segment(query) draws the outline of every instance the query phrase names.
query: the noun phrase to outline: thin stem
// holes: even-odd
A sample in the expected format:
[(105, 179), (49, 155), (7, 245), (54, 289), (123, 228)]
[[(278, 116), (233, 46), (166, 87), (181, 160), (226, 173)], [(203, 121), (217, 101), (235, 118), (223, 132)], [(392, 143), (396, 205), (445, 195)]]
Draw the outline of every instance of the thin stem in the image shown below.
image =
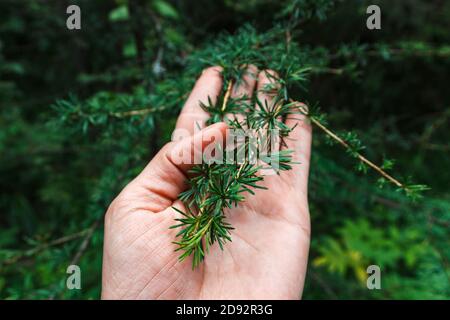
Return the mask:
[(222, 112), (224, 112), (226, 108), (226, 106), (230, 97), (233, 85), (233, 80), (230, 80), (227, 87), (224, 97), (223, 103), (221, 109)]
[[(401, 188), (405, 187), (404, 186), (403, 184), (393, 177), (386, 172), (381, 168), (366, 158), (358, 152), (356, 154), (358, 159), (359, 159), (366, 164), (376, 171), (381, 175), (390, 181), (397, 186)], [(327, 128), (317, 120), (316, 119), (312, 117), (311, 120), (313, 123), (321, 129), (332, 138), (342, 145), (343, 146), (348, 149), (352, 148), (342, 139)]]
[[(170, 108), (173, 105), (162, 105), (164, 106), (154, 107), (150, 107), (141, 109), (125, 111), (121, 112), (111, 112), (110, 115), (111, 116), (119, 118), (123, 118), (133, 116), (141, 116), (146, 115), (151, 113), (160, 112)], [(183, 100), (187, 97), (188, 93), (185, 93), (179, 97), (174, 101), (174, 105), (175, 104)]]
[[(358, 152), (356, 152), (356, 157), (361, 161), (366, 164), (381, 175), (399, 188), (408, 189), (405, 185), (390, 175), (380, 167), (378, 166)], [(351, 149), (350, 145), (340, 137), (320, 122), (320, 121), (313, 117), (309, 116), (310, 121), (313, 123), (334, 140), (336, 141), (345, 148), (349, 150)], [(309, 114), (305, 107), (299, 106), (300, 111), (305, 115), (308, 116)]]
[(159, 111), (161, 111), (165, 109), (165, 107), (154, 108), (148, 107), (150, 108), (146, 108), (137, 110), (133, 110), (122, 112), (113, 112), (109, 115), (115, 116), (113, 117), (121, 118), (133, 116), (137, 116), (144, 115), (152, 113)]

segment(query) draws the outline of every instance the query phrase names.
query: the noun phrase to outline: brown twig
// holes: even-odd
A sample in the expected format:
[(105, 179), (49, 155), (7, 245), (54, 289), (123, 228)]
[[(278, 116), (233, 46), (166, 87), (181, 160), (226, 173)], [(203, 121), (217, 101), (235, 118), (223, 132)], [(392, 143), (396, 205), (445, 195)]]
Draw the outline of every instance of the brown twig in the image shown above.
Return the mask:
[(139, 116), (146, 115), (148, 114), (157, 112), (162, 111), (168, 108), (169, 107), (163, 106), (159, 107), (151, 108), (152, 107), (142, 109), (126, 111), (122, 112), (114, 112), (109, 115), (111, 115), (118, 118), (122, 118), (132, 116)]
[[(299, 104), (299, 108), (302, 114), (308, 116), (312, 123), (318, 127), (330, 137), (341, 145), (348, 150), (351, 150), (351, 146), (339, 136), (329, 129), (318, 120), (315, 118), (310, 116), (308, 111), (304, 104), (295, 101), (291, 101)], [(383, 177), (385, 178), (393, 184), (400, 188), (405, 189), (409, 189), (405, 185), (393, 177), (381, 168), (368, 159), (358, 152), (356, 152), (356, 157), (361, 161), (377, 172)]]
[[(164, 106), (155, 107), (151, 107), (140, 109), (126, 111), (120, 112), (114, 112), (110, 113), (111, 116), (119, 118), (123, 118), (133, 116), (141, 116), (157, 112), (160, 112), (170, 108), (173, 105), (162, 105)], [(178, 103), (186, 98), (187, 98), (188, 93), (186, 93), (176, 98), (174, 104)]]
[[(369, 160), (359, 153), (356, 153), (357, 158), (379, 173), (382, 176), (398, 187), (401, 188), (405, 188), (404, 184), (403, 184), (393, 177), (386, 172), (381, 168)], [(351, 148), (348, 143), (327, 128), (315, 118), (310, 118), (313, 123), (322, 130), (329, 136), (347, 149), (351, 149)]]
[(222, 103), (221, 111), (224, 112), (226, 108), (228, 101), (230, 97), (233, 85), (233, 80), (230, 80), (229, 82), (225, 93), (224, 96), (223, 105)]

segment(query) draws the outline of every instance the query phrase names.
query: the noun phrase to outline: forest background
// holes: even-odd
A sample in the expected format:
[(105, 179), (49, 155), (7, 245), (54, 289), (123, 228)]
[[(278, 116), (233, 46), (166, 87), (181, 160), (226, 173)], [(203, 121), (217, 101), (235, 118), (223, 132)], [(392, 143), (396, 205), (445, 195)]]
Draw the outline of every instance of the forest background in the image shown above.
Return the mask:
[[(215, 1), (147, 0), (87, 1), (1, 0), (0, 9), (0, 299), (95, 299), (100, 297), (103, 224), (103, 216), (108, 205), (122, 187), (136, 175), (163, 144), (170, 140), (176, 117), (195, 79), (203, 68), (212, 64), (228, 63), (231, 56), (245, 62), (248, 44), (270, 36), (274, 63), (284, 61), (283, 50), (290, 45), (301, 53), (297, 57), (308, 72), (296, 96), (327, 113), (327, 126), (346, 139), (365, 143), (361, 153), (401, 180), (427, 185), (429, 189), (416, 199), (411, 199), (357, 161), (319, 129), (315, 127), (309, 193), (313, 233), (306, 286), (303, 297), (307, 299), (450, 299), (449, 231), (450, 217), (449, 171), (450, 67), (450, 2), (442, 0), (424, 1), (417, 0), (377, 1), (283, 0)], [(382, 290), (368, 290), (366, 286), (366, 267), (373, 264), (381, 266)], [(68, 290), (66, 268), (71, 264), (78, 264), (82, 271), (82, 290)], [(366, 28), (367, 6), (377, 4), (382, 9), (381, 30), (370, 30)], [(81, 8), (81, 30), (68, 30), (66, 8), (75, 3)]]

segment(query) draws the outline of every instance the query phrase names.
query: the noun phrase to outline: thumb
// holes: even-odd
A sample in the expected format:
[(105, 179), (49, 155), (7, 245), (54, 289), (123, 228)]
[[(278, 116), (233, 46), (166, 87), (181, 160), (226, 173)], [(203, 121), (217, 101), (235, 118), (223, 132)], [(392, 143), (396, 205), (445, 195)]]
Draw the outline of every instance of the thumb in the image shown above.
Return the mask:
[(178, 196), (186, 187), (187, 173), (195, 164), (200, 164), (202, 160), (202, 155), (205, 148), (210, 145), (224, 142), (227, 126), (224, 122), (220, 122), (205, 128), (194, 135), (185, 138), (177, 142), (171, 142), (164, 146), (145, 168), (140, 175), (133, 181), (137, 183), (146, 190), (154, 195), (162, 196), (164, 198), (172, 201), (176, 200)]

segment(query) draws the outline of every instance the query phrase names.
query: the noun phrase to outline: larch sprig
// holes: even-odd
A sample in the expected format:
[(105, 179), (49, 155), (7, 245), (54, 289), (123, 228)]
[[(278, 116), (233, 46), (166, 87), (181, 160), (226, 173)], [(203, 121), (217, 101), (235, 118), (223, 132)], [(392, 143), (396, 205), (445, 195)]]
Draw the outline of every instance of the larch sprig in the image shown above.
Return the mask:
[[(333, 141), (342, 145), (350, 156), (358, 161), (358, 170), (365, 173), (369, 167), (382, 176), (378, 181), (391, 183), (399, 190), (403, 190), (408, 197), (417, 198), (426, 186), (409, 184), (402, 182), (387, 172), (389, 166), (378, 166), (360, 153), (365, 147), (352, 131), (340, 136), (327, 127), (325, 114), (321, 113), (318, 108), (308, 107), (298, 103), (294, 96), (304, 89), (303, 85), (309, 74), (314, 72), (314, 65), (301, 59), (304, 55), (302, 49), (295, 43), (290, 43), (289, 48), (281, 44), (285, 36), (285, 30), (278, 26), (263, 34), (258, 34), (251, 28), (245, 28), (237, 35), (220, 38), (202, 52), (203, 56), (192, 55), (191, 59), (192, 63), (205, 62), (209, 65), (218, 65), (222, 67), (223, 88), (218, 97), (210, 97), (206, 103), (200, 103), (201, 107), (210, 114), (208, 124), (225, 120), (231, 129), (242, 130), (253, 130), (257, 133), (258, 143), (264, 147), (265, 153), (258, 151), (253, 155), (248, 140), (237, 146), (232, 152), (237, 153), (244, 152), (246, 160), (242, 162), (208, 163), (197, 165), (191, 170), (191, 177), (188, 181), (188, 189), (178, 196), (185, 205), (185, 210), (176, 209), (182, 216), (172, 228), (179, 228), (177, 243), (181, 261), (192, 255), (192, 263), (193, 269), (203, 261), (211, 245), (217, 242), (220, 248), (228, 241), (232, 240), (230, 231), (234, 228), (227, 222), (225, 211), (236, 206), (260, 188), (264, 176), (257, 174), (260, 169), (271, 168), (278, 172), (292, 169), (294, 163), (291, 156), (292, 150), (272, 150), (272, 138), (275, 131), (280, 145), (284, 145), (284, 141), (293, 129), (285, 124), (284, 120), (301, 115), (307, 118)], [(261, 70), (271, 69), (277, 71), (277, 76), (266, 73), (272, 83), (261, 90), (273, 97), (270, 102), (256, 98), (245, 97), (233, 98), (230, 91), (244, 82), (245, 71), (250, 64)], [(252, 155), (261, 160), (258, 164), (248, 160)]]

